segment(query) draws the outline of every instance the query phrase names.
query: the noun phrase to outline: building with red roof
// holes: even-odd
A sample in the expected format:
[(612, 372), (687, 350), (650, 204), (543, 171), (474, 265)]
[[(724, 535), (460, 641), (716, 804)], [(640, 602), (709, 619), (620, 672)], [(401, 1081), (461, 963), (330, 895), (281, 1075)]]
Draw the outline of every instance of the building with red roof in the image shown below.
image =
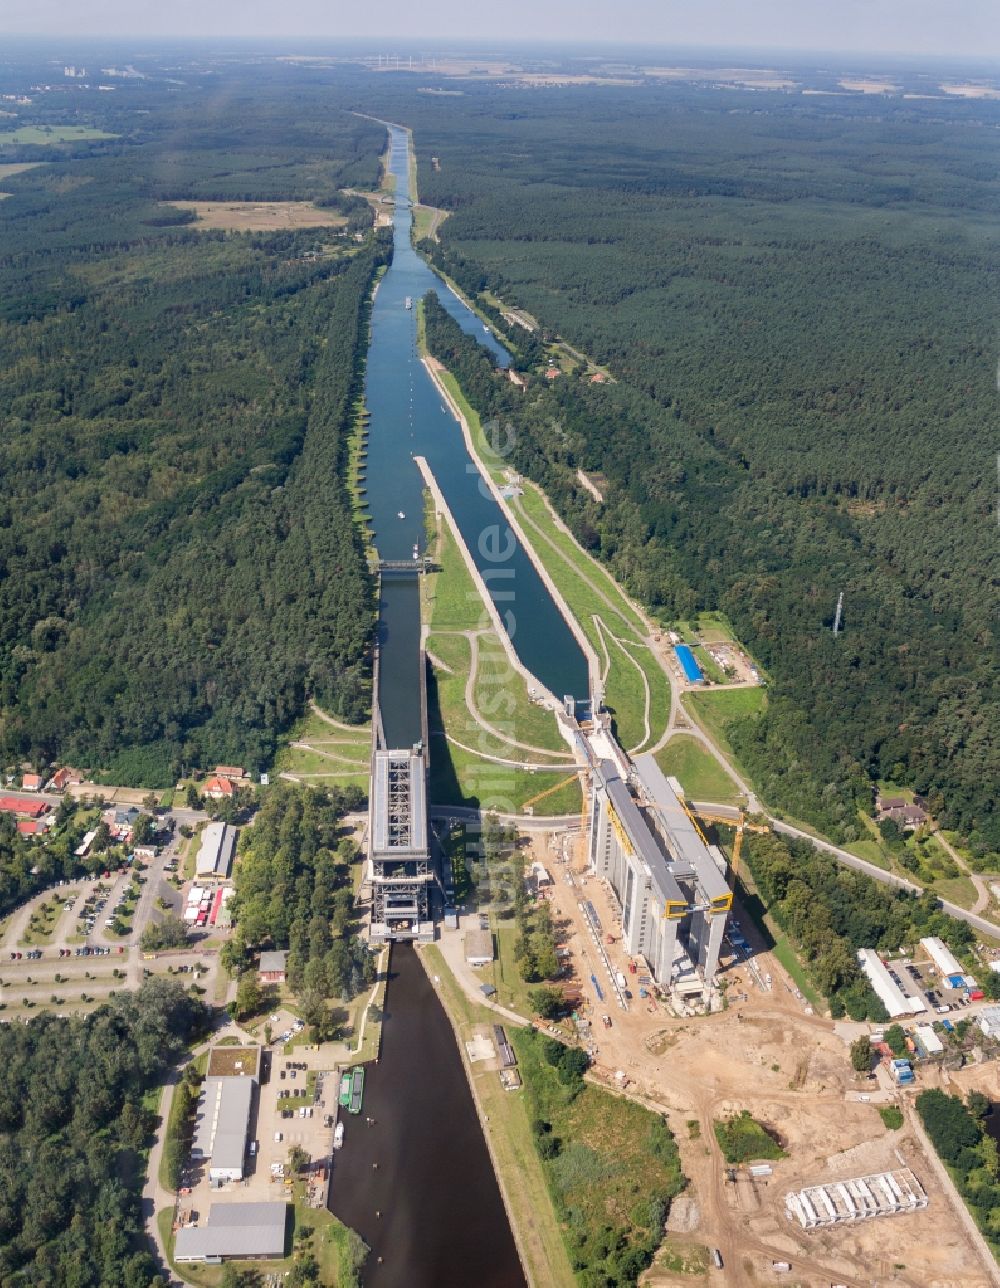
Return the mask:
[(0, 811), (22, 815), (29, 818), (39, 818), (49, 810), (49, 804), (44, 801), (27, 800), (21, 797), (3, 796), (0, 800)]

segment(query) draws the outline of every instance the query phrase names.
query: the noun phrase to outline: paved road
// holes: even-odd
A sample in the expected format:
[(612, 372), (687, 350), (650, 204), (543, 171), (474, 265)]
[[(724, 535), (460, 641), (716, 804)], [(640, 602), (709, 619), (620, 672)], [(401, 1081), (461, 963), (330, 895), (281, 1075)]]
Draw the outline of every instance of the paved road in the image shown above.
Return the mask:
[[(832, 855), (840, 863), (855, 870), (862, 872), (881, 883), (918, 894), (923, 893), (923, 887), (860, 858), (843, 849), (780, 820), (771, 818), (772, 826), (777, 833), (791, 836), (809, 841), (814, 847)], [(942, 908), (950, 915), (967, 923), (982, 934), (1000, 938), (1000, 927), (997, 923), (946, 900), (939, 900)]]

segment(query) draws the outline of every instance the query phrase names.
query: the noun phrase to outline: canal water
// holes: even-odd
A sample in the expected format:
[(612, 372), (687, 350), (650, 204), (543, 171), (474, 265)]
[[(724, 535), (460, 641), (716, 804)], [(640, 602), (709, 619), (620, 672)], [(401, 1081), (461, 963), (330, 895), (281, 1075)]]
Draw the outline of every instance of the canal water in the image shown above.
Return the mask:
[(359, 1116), (345, 1115), (345, 1145), (335, 1155), (329, 1207), (340, 1220), (358, 1232), (372, 1250), (362, 1273), (364, 1288), (521, 1288), (525, 1280), (451, 1026), (411, 944), (393, 946), (380, 1061), (367, 1064), (363, 1106)]
[[(525, 666), (556, 696), (588, 697), (587, 663), (580, 647), (468, 455), (460, 429), (418, 357), (416, 338), (416, 304), (431, 289), (463, 329), (487, 347), (498, 365), (509, 365), (509, 354), (475, 315), (412, 248), (408, 134), (391, 126), (390, 168), (395, 177), (394, 258), (379, 286), (373, 308), (366, 380), (366, 404), (370, 414), (368, 449), (367, 496), (378, 551), (382, 559), (407, 559), (424, 545), (423, 482), (412, 456), (426, 456), (469, 548), (511, 631), (514, 647)], [(396, 684), (397, 676), (410, 676), (417, 659), (404, 656), (404, 643), (420, 626), (405, 626), (406, 613), (419, 607), (394, 580), (386, 579), (380, 616), (386, 652), (382, 654), (382, 685)], [(381, 703), (389, 745), (405, 746), (419, 737), (419, 711), (387, 692)], [(397, 692), (418, 692), (407, 679)]]

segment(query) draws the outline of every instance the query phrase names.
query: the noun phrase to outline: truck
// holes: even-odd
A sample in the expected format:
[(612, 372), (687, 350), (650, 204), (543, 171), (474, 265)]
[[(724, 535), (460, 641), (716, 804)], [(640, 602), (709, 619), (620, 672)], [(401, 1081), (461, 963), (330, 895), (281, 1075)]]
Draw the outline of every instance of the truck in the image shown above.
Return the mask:
[(627, 989), (628, 985), (625, 975), (621, 971), (615, 973), (615, 979), (619, 989), (623, 992)]
[(712, 1252), (712, 1258), (714, 1266), (719, 1269), (723, 1269), (724, 1264), (720, 1249), (716, 1248)]

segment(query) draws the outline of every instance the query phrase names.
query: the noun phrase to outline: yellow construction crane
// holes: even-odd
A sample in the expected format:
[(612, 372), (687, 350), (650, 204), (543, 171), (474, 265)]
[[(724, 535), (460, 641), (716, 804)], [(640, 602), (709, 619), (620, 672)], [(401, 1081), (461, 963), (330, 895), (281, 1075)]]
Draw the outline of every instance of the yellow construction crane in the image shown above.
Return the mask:
[[(702, 821), (726, 825), (735, 829), (735, 836), (730, 865), (734, 883), (739, 877), (740, 860), (745, 831), (765, 834), (770, 832), (770, 827), (766, 824), (748, 822), (744, 810), (739, 808), (735, 820), (729, 812), (725, 814), (706, 810), (699, 810), (699, 816)], [(685, 802), (685, 808), (697, 826), (697, 822)]]

